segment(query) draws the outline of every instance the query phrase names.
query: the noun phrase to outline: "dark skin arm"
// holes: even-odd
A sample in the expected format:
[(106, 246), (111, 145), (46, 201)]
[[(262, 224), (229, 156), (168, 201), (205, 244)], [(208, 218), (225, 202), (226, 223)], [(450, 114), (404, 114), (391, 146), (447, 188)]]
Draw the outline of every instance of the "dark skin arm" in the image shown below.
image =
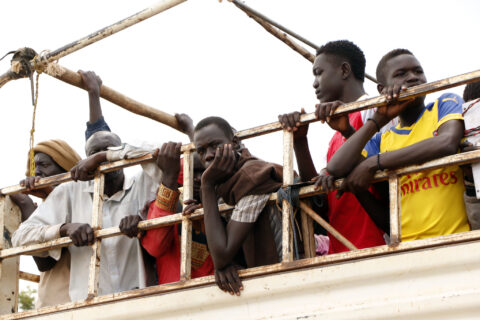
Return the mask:
[[(21, 221), (23, 222), (28, 219), (33, 212), (34, 212), (37, 207), (33, 202), (31, 198), (24, 194), (20, 193), (10, 195), (11, 200), (20, 208), (21, 212)], [(39, 271), (44, 272), (49, 270), (53, 268), (56, 264), (56, 260), (50, 257), (46, 257), (42, 258), (33, 256), (33, 257)]]
[(79, 70), (78, 72), (82, 78), (84, 88), (88, 91), (89, 99), (89, 123), (94, 123), (99, 120), (102, 116), (102, 111), (100, 101), (100, 89), (102, 85), (102, 81), (100, 77), (96, 75), (93, 71), (89, 71), (85, 72), (86, 71)]
[[(381, 166), (385, 169), (394, 169), (414, 164), (422, 163), (427, 161), (456, 153), (463, 135), (464, 129), (463, 121), (458, 120), (450, 120), (441, 125), (438, 130), (438, 135), (424, 140), (410, 146), (381, 154), (380, 159)], [(377, 157), (373, 156), (366, 159), (356, 166), (344, 180), (340, 189), (346, 191), (356, 193), (364, 190), (368, 188), (377, 169)], [(365, 126), (371, 127), (368, 123)]]
[[(366, 121), (366, 123), (345, 142), (336, 152), (332, 157), (330, 161), (327, 165), (327, 170), (333, 177), (343, 177), (349, 174), (357, 164), (363, 160), (361, 153), (367, 142), (371, 139), (378, 129), (374, 121)], [(401, 114), (412, 101), (412, 99), (397, 103), (392, 101), (393, 104), (380, 107), (374, 115), (373, 118), (379, 125), (381, 127), (385, 126), (389, 121)], [(391, 92), (388, 87), (384, 92)], [(394, 96), (398, 98), (398, 93)]]
[[(300, 174), (302, 181), (309, 181), (318, 176), (309, 149), (307, 137), (308, 129), (308, 125), (301, 125), (300, 116), (306, 112), (302, 107), (301, 112), (295, 112), (278, 116), (279, 121), (284, 129), (294, 132), (294, 149)], [(319, 119), (323, 124), (326, 121), (329, 126), (333, 129), (340, 132), (347, 140), (356, 131), (350, 124), (348, 114), (332, 117), (336, 109), (344, 103), (340, 101), (334, 101), (332, 102), (317, 104), (315, 114), (317, 119)]]
[(302, 108), (301, 112), (295, 112), (287, 114), (279, 115), (278, 119), (284, 129), (294, 133), (294, 150), (298, 165), (300, 176), (302, 181), (309, 181), (318, 174), (317, 173), (309, 149), (307, 135), (309, 126), (305, 125), (301, 126), (300, 117), (306, 111)]
[(381, 194), (381, 200), (377, 199), (369, 190), (364, 190), (359, 192), (355, 195), (357, 199), (368, 214), (377, 227), (386, 233), (390, 234), (389, 206), (388, 188), (388, 184), (382, 183), (378, 183), (375, 187), (377, 191)]
[(93, 180), (96, 169), (104, 162), (107, 161), (107, 156), (106, 158), (107, 153), (106, 151), (102, 151), (92, 155), (85, 159), (80, 160), (70, 171), (71, 175), (73, 181), (84, 181)]
[(181, 114), (175, 114), (175, 118), (176, 118), (179, 124), (180, 128), (181, 131), (186, 134), (189, 138), (190, 142), (194, 142), (193, 141), (194, 128), (193, 121), (189, 115), (183, 113)]
[[(77, 246), (84, 246), (94, 244), (95, 239), (93, 230), (89, 224), (75, 223), (64, 223), (60, 229), (60, 235), (63, 237), (67, 236), (71, 238), (74, 245)], [(76, 181), (80, 180), (85, 181), (93, 179), (96, 170), (101, 163), (106, 161), (106, 152), (102, 151), (92, 155), (85, 159), (80, 160), (70, 171), (73, 180)]]
[[(168, 142), (170, 143), (164, 143), (160, 149), (155, 152), (156, 156), (156, 162), (158, 166), (162, 171), (162, 178), (161, 183), (165, 186), (173, 190), (178, 189), (178, 183), (177, 181), (180, 170), (180, 165), (181, 143)], [(139, 222), (144, 220), (138, 215), (130, 215), (123, 218), (122, 219), (119, 225), (120, 231), (129, 237), (136, 237), (141, 238), (145, 232), (141, 232), (137, 227)], [(146, 203), (142, 211), (142, 215), (146, 217), (150, 203)]]
[(255, 223), (244, 223), (233, 221), (229, 222), (226, 229), (223, 224), (218, 209), (217, 198), (215, 190), (215, 186), (223, 181), (234, 172), (234, 167), (236, 160), (235, 154), (231, 145), (225, 145), (225, 146), (217, 148), (214, 161), (206, 170), (202, 176), (202, 201), (205, 215), (204, 218), (206, 230), (208, 246), (216, 269), (221, 270), (231, 264), (233, 259), (242, 245), (248, 234)]

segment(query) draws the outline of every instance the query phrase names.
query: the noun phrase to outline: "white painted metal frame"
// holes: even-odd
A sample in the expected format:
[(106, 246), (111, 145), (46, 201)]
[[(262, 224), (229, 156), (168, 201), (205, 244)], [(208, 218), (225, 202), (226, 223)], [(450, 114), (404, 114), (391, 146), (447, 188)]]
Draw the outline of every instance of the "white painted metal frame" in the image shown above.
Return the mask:
[[(455, 164), (462, 164), (480, 161), (480, 151), (457, 154), (428, 162), (421, 165), (415, 165), (388, 172), (378, 172), (375, 176), (375, 181), (389, 180), (390, 196), (390, 219), (391, 245), (359, 250), (355, 250), (345, 253), (294, 261), (292, 256), (291, 217), (292, 206), (284, 199), (282, 213), (283, 220), (282, 225), (283, 234), (282, 241), (282, 262), (278, 264), (250, 269), (239, 272), (242, 277), (250, 277), (259, 275), (363, 258), (454, 243), (472, 241), (480, 239), (480, 231), (471, 232), (409, 242), (401, 244), (399, 176), (409, 173)], [(146, 230), (182, 223), (181, 252), (181, 281), (175, 284), (164, 285), (112, 295), (98, 297), (98, 275), (100, 263), (101, 239), (121, 235), (118, 227), (101, 229), (101, 223), (104, 182), (104, 173), (152, 160), (152, 155), (147, 155), (136, 159), (119, 161), (101, 166), (95, 178), (95, 192), (92, 216), (92, 226), (95, 231), (95, 242), (93, 246), (89, 275), (88, 298), (82, 302), (74, 302), (60, 306), (50, 307), (11, 316), (13, 318), (42, 314), (79, 307), (152, 294), (213, 283), (213, 276), (191, 279), (191, 250), (192, 220), (203, 218), (203, 208), (187, 217), (180, 213), (139, 223), (139, 229)], [(39, 244), (0, 250), (0, 264), (2, 259), (39, 252), (71, 245), (73, 241), (65, 237)], [(283, 141), (284, 187), (293, 184), (293, 133), (284, 130)], [(193, 144), (182, 146), (184, 154), (184, 200), (193, 198)], [(356, 102), (343, 106), (338, 113), (346, 113), (384, 104), (384, 97), (376, 97), (360, 103)], [(452, 86), (451, 82), (445, 80), (441, 83), (428, 84), (411, 89), (401, 97), (417, 96), (428, 91), (436, 91)], [(238, 132), (240, 138), (248, 138), (280, 130), (279, 122)], [(41, 179), (37, 185), (39, 187), (71, 181), (70, 173), (57, 176)], [(458, 84), (480, 79), (480, 70), (462, 76), (452, 77)], [(312, 185), (299, 190), (302, 198), (325, 192), (322, 190), (314, 190)], [(1, 193), (5, 195), (23, 191), (24, 187), (18, 185), (1, 189)], [(313, 122), (310, 114), (302, 117), (304, 123)], [(233, 208), (222, 204), (219, 209), (224, 212)], [(275, 201), (277, 195), (272, 193), (270, 200)], [(341, 180), (336, 180), (336, 186), (340, 186)], [(3, 215), (1, 211), (0, 216), (0, 228)]]

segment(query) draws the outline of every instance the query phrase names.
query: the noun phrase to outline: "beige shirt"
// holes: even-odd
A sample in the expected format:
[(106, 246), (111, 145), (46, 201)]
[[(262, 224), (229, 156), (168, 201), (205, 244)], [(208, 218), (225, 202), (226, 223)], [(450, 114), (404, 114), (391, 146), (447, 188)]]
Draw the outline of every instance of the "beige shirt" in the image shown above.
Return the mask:
[(38, 288), (38, 299), (35, 307), (38, 308), (66, 303), (70, 301), (69, 291), (70, 273), (70, 254), (68, 249), (62, 250), (61, 258), (60, 258), (52, 269), (45, 272), (40, 272), (40, 280)]

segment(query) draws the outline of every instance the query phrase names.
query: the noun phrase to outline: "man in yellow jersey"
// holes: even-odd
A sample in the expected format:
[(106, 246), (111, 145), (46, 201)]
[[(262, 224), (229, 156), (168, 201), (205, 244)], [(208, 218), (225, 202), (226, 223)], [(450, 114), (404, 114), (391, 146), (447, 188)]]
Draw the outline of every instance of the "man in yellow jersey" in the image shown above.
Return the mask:
[[(425, 96), (401, 102), (397, 101), (400, 92), (410, 87), (426, 83), (426, 78), (419, 62), (411, 52), (405, 49), (395, 49), (386, 54), (377, 65), (378, 91), (385, 96), (389, 104), (378, 109), (352, 137), (346, 141), (334, 155), (327, 166), (328, 173), (336, 177), (347, 176), (340, 190), (356, 192), (368, 188), (377, 170), (394, 169), (412, 164), (416, 164), (456, 153), (464, 133), (462, 110), (463, 99), (455, 94), (443, 94), (434, 103), (424, 104)], [(401, 228), (402, 240), (406, 241), (462, 232), (471, 230), (467, 221), (463, 198), (464, 186), (462, 170), (455, 165), (433, 170), (406, 175), (400, 178), (401, 208)], [(378, 133), (381, 127), (398, 115), (400, 124), (383, 133)], [(388, 207), (378, 202), (369, 208), (365, 208), (367, 212), (380, 211), (388, 218)]]

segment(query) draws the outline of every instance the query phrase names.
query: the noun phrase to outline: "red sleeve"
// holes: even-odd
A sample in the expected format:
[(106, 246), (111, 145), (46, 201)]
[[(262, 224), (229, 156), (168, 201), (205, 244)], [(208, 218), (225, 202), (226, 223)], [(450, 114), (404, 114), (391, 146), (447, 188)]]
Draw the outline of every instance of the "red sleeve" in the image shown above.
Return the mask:
[[(156, 258), (158, 258), (165, 254), (172, 245), (174, 245), (174, 235), (175, 237), (174, 228), (176, 225), (171, 226), (148, 230), (145, 235), (141, 240), (142, 245), (147, 251), (151, 255)], [(147, 220), (170, 215), (174, 214), (158, 207), (153, 200), (150, 205), (148, 213)]]
[(183, 186), (183, 163), (184, 159), (182, 157), (180, 160), (180, 170), (179, 175), (177, 181), (177, 183), (181, 186)]

